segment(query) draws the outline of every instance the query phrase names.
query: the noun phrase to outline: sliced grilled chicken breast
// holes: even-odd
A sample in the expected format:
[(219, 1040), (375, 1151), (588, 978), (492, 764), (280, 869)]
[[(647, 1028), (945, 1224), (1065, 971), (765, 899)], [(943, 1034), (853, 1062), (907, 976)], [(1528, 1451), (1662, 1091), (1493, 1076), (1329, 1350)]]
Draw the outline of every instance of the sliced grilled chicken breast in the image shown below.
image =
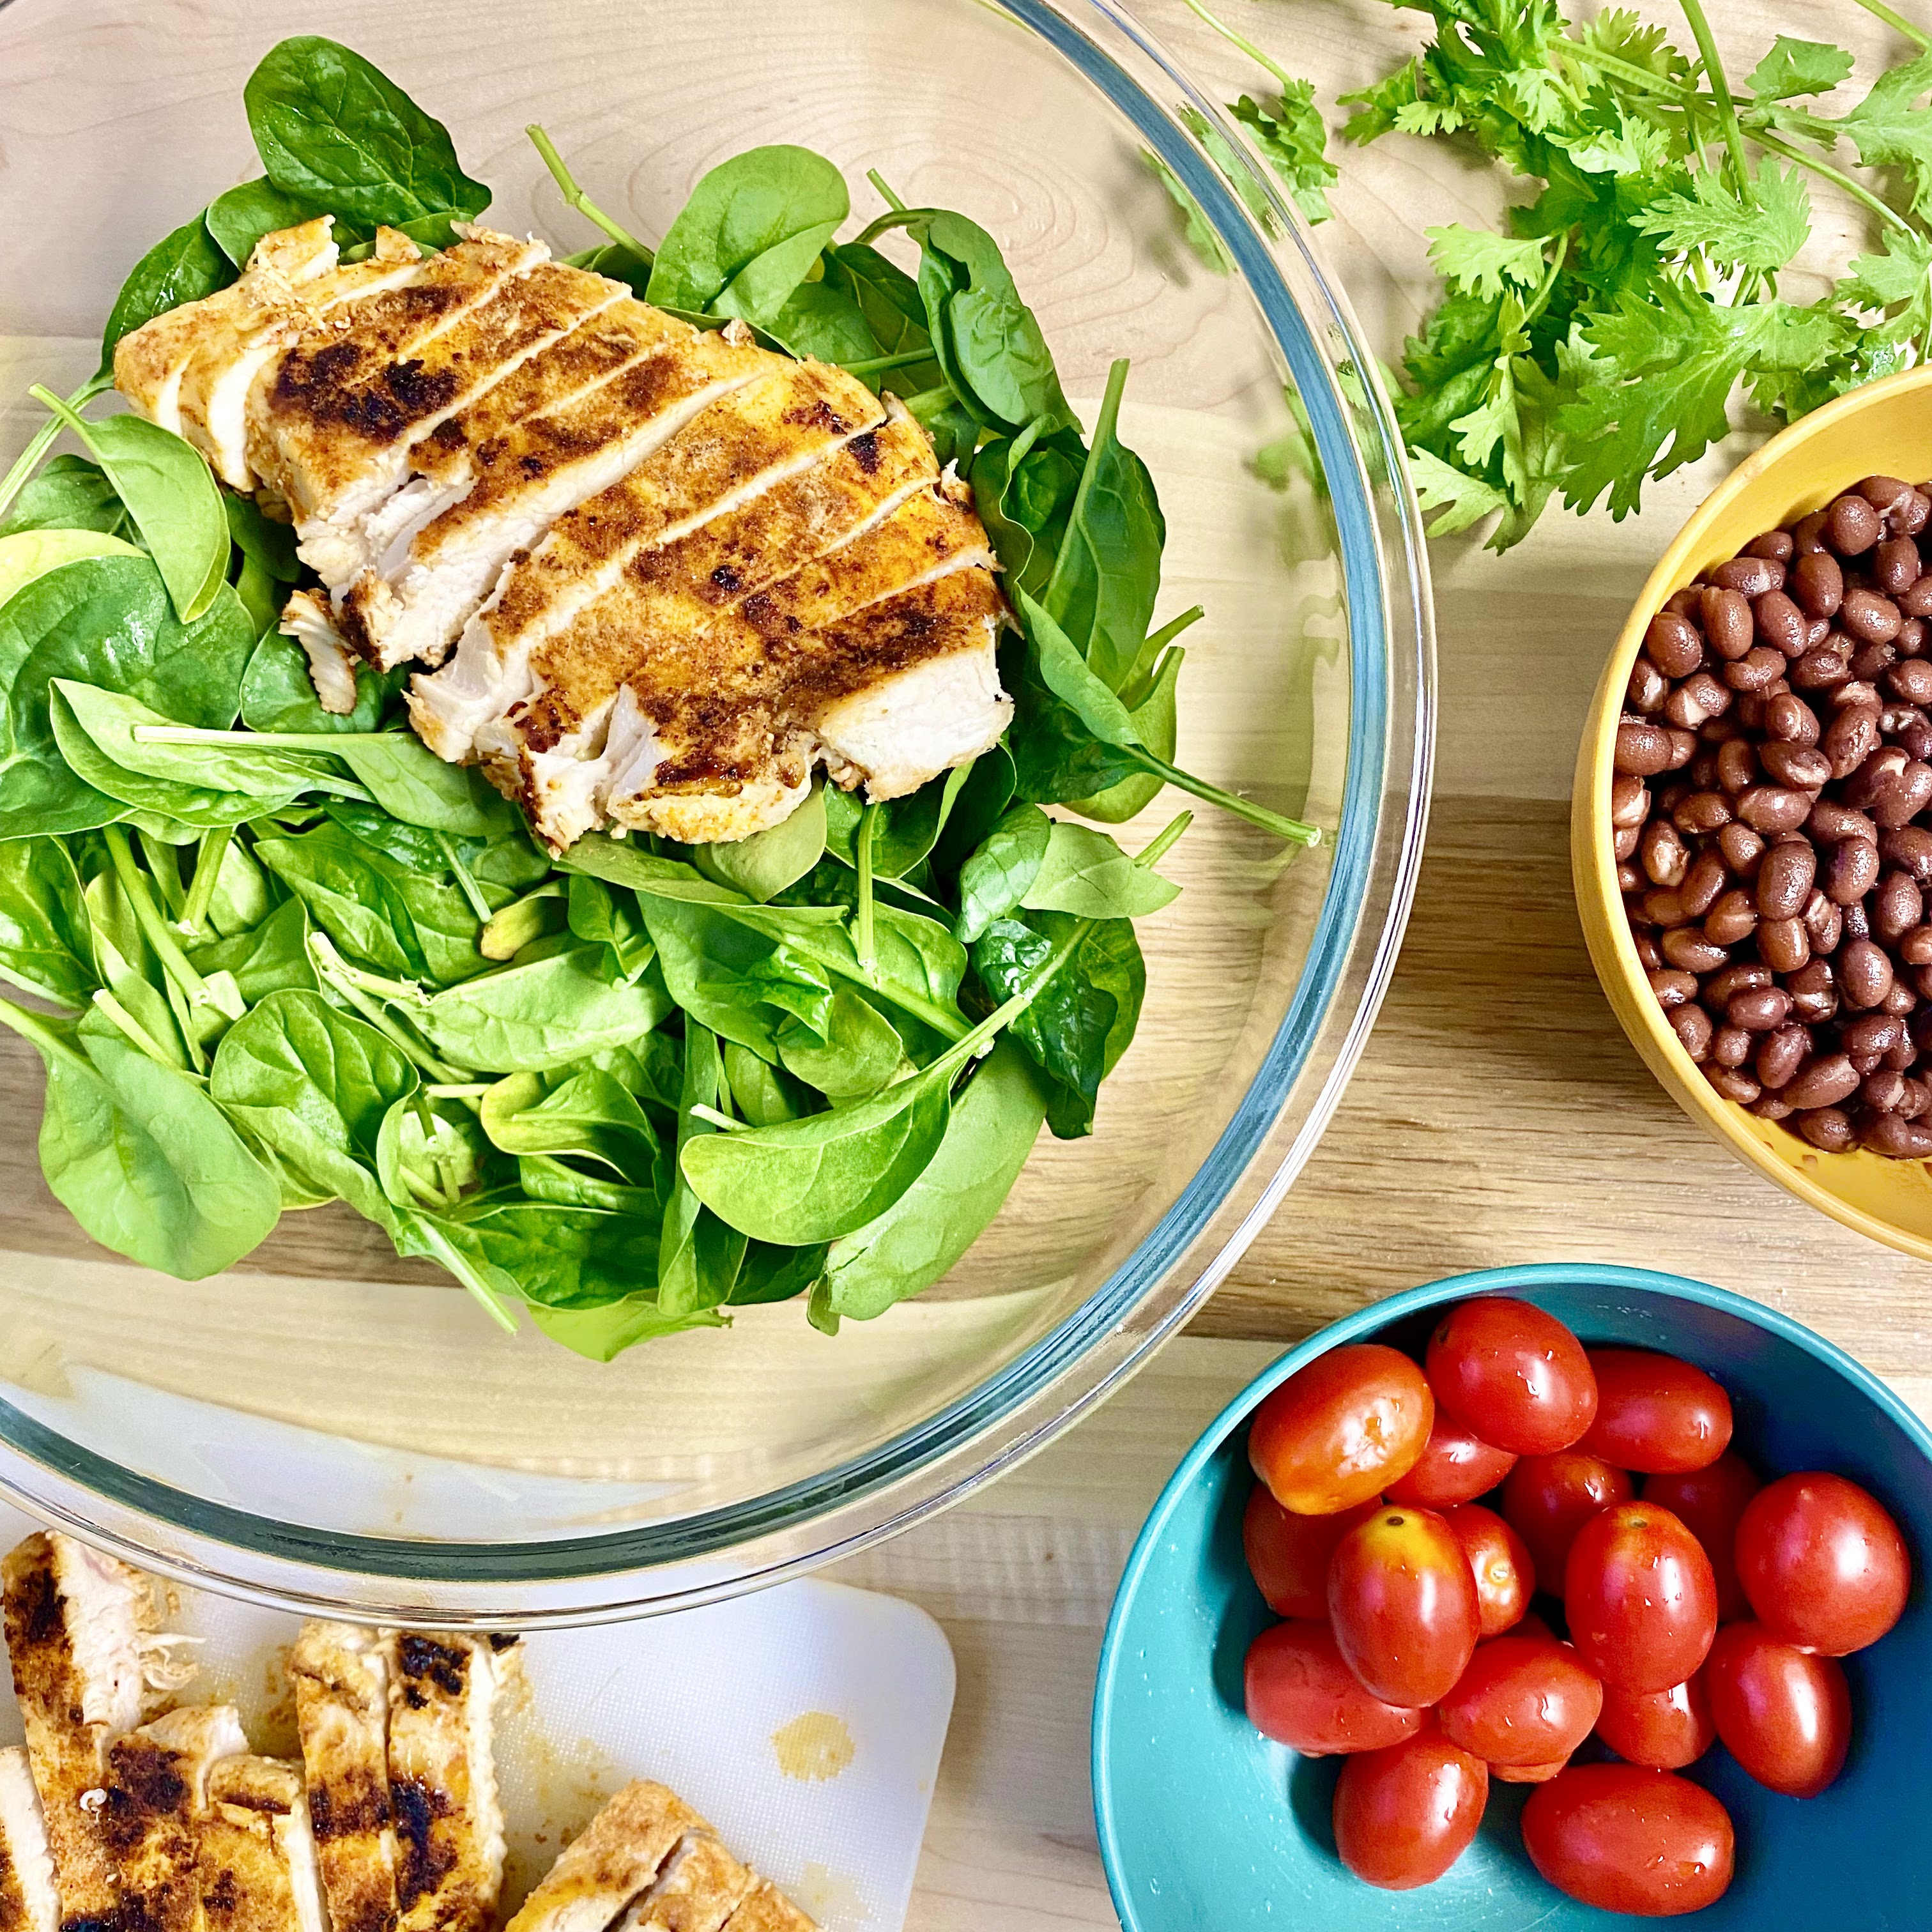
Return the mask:
[(40, 1805), (24, 1748), (0, 1749), (0, 1932), (57, 1932), (60, 1921), (60, 1901)]
[(236, 1709), (221, 1706), (178, 1709), (115, 1741), (108, 1748), (106, 1784), (97, 1815), (100, 1834), (113, 1860), (122, 1895), (117, 1921), (148, 1932), (200, 1932), (201, 1924), (200, 1828), (207, 1809), (210, 1774), (218, 1760), (247, 1753), (248, 1744)]
[(320, 1874), (306, 1794), (299, 1767), (279, 1760), (236, 1755), (215, 1763), (208, 1778), (207, 1809), (201, 1825), (199, 1868), (201, 1908), (206, 1932), (327, 1932)]
[(703, 1820), (667, 1787), (648, 1780), (636, 1780), (619, 1791), (563, 1852), (511, 1922), (506, 1932), (606, 1932), (654, 1882), (664, 1862), (688, 1832), (705, 1829)]
[(378, 1634), (345, 1624), (313, 1622), (304, 1624), (290, 1657), (315, 1849), (333, 1932), (393, 1932), (398, 1920), (397, 1850), (388, 1785), (389, 1648)]
[(727, 1922), (726, 1932), (817, 1932), (816, 1923), (767, 1880), (760, 1879)]
[(755, 1876), (737, 1860), (708, 1831), (688, 1834), (648, 1892), (632, 1906), (620, 1922), (619, 1932), (719, 1932), (754, 1886)]
[(398, 1848), (398, 1895), (400, 1932), (484, 1932), (496, 1922), (506, 1846), (494, 1759), (494, 1708), (505, 1676), (518, 1662), (514, 1644), (500, 1648), (489, 1638), (404, 1634), (390, 1639), (388, 1774)]

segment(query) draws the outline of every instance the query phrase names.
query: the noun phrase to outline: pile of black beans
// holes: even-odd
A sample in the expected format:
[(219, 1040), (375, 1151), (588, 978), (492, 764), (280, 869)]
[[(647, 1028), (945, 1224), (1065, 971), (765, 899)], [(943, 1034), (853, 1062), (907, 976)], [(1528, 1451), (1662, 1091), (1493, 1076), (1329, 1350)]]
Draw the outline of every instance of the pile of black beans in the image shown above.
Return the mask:
[(1637, 952), (1677, 1037), (1718, 1093), (1830, 1152), (1862, 1147), (1894, 1158), (1932, 1158), (1932, 488), (1875, 475), (1786, 529), (1769, 532), (1671, 598), (1649, 626), (1618, 727), (1612, 806), (1617, 872)]

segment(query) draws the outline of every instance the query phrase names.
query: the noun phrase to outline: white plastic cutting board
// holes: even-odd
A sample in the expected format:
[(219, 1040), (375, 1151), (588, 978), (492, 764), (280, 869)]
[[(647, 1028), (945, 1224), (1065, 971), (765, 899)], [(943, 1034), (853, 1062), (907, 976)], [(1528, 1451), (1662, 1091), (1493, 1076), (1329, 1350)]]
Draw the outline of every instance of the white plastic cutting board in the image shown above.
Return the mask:
[[(512, 1908), (608, 1796), (632, 1777), (648, 1776), (670, 1786), (710, 1820), (734, 1852), (772, 1878), (830, 1932), (902, 1932), (955, 1691), (955, 1664), (945, 1635), (926, 1612), (899, 1599), (808, 1580), (706, 1609), (581, 1631), (544, 1632), (525, 1640), (525, 1687), (506, 1700), (497, 1748), (511, 1850), (505, 1904)], [(292, 1616), (161, 1585), (166, 1627), (202, 1639), (202, 1675), (180, 1693), (181, 1702), (235, 1702), (258, 1750), (295, 1756), (292, 1702), (280, 1660), (298, 1625)], [(38, 1526), (0, 1504), (0, 1550), (9, 1548)], [(10, 1688), (0, 1684), (0, 1744), (20, 1740)]]

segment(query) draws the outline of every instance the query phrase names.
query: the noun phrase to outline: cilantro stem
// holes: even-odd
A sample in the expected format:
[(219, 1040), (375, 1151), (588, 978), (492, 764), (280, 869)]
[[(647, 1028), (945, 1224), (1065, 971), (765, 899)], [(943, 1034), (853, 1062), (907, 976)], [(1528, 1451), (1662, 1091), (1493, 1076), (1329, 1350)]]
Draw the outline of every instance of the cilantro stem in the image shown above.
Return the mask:
[(1881, 0), (1856, 0), (1856, 4), (1918, 47), (1923, 52), (1932, 52), (1932, 36), (1910, 22)]
[(1682, 9), (1698, 46), (1706, 77), (1710, 87), (1724, 139), (1734, 190), (1742, 201), (1750, 193), (1750, 181), (1736, 110), (1721, 60), (1700, 0), (1680, 0)]
[[(56, 415), (39, 428), (0, 482), (0, 515), (3, 515), (40, 464), (64, 424)], [(68, 407), (77, 412), (86, 402), (112, 387), (111, 376), (97, 374), (66, 399)]]
[(1567, 229), (1558, 234), (1556, 253), (1546, 267), (1541, 280), (1529, 304), (1526, 308), (1518, 328), (1526, 331), (1540, 316), (1552, 297), (1558, 276), (1567, 259), (1570, 239), (1570, 232)]
[(1292, 77), (1251, 40), (1222, 21), (1200, 0), (1185, 0), (1189, 8), (1223, 38), (1268, 71), (1278, 83), (1286, 98), (1293, 88)]
[(1923, 232), (1921, 228), (1846, 172), (1822, 159), (1808, 155), (1803, 151), (1763, 130), (1754, 130), (1751, 138), (1768, 151), (1780, 155), (1832, 184), (1865, 207), (1910, 236)]
[(654, 263), (654, 253), (602, 209), (578, 184), (549, 136), (539, 124), (530, 123), (525, 129), (568, 205), (603, 231), (612, 241), (632, 250), (647, 266)]

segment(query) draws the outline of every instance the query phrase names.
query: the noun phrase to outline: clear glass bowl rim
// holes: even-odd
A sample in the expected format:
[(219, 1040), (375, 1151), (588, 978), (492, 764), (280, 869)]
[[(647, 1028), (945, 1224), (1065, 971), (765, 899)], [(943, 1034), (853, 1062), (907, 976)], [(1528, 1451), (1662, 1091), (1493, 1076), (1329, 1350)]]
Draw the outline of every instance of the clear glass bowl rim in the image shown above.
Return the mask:
[[(1312, 1151), (1358, 1059), (1394, 964), (1420, 866), (1433, 757), (1435, 646), (1426, 548), (1395, 422), (1352, 314), (1317, 262), (1305, 228), (1248, 140), (1127, 9), (1111, 0), (992, 0), (992, 7), (1042, 39), (1108, 100), (1192, 194), (1254, 298), (1300, 391), (1334, 512), (1348, 611), (1351, 732), (1329, 883), (1298, 985), (1255, 1077), (1210, 1155), (1130, 1258), (1060, 1327), (948, 1408), (849, 1462), (724, 1509), (592, 1537), (506, 1544), (393, 1540), (282, 1522), (160, 1484), (81, 1446), (0, 1400), (0, 1496), (176, 1580), (256, 1602), (369, 1620), (395, 1618), (446, 1628), (587, 1624), (681, 1610), (768, 1586), (860, 1550), (956, 1502), (1046, 1444), (1133, 1374), (1213, 1292), (1252, 1241)], [(1242, 1181), (1253, 1180), (1272, 1140), (1276, 1160), (1239, 1221), (1190, 1275), (1183, 1260)], [(1331, 1015), (1345, 1023), (1300, 1120), (1282, 1118)], [(1291, 274), (1324, 307), (1323, 344), (1288, 288)], [(1162, 106), (1129, 63), (1181, 102), (1198, 133)], [(1341, 372), (1372, 372), (1345, 392)], [(1378, 905), (1381, 925), (1368, 934), (1364, 916)], [(1336, 1004), (1352, 985), (1353, 1012)]]

